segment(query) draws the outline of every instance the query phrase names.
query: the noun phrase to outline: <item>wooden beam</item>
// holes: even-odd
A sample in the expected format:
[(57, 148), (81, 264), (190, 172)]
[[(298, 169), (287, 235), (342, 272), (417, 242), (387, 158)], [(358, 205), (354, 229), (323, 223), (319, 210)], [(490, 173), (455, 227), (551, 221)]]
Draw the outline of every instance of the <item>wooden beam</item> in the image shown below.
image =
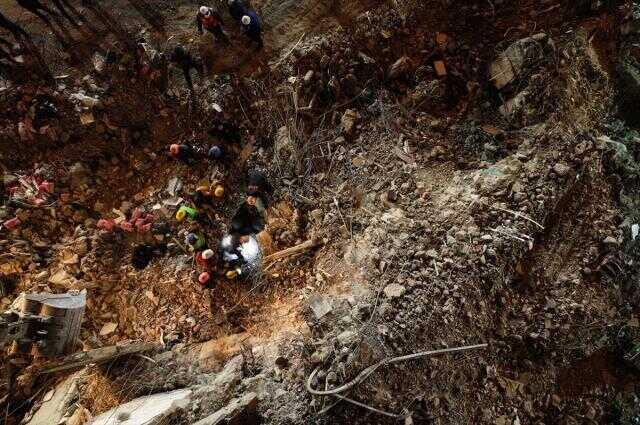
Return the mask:
[(280, 259), (285, 258), (308, 251), (323, 243), (319, 240), (315, 239), (311, 239), (304, 242), (298, 245), (279, 251), (268, 256), (264, 258), (264, 262), (271, 261), (275, 261)]
[(42, 374), (46, 374), (53, 373), (70, 369), (81, 368), (91, 364), (97, 364), (106, 362), (120, 357), (159, 349), (162, 345), (155, 343), (146, 343), (142, 342), (123, 345), (110, 346), (82, 352), (78, 352), (48, 366), (37, 373)]

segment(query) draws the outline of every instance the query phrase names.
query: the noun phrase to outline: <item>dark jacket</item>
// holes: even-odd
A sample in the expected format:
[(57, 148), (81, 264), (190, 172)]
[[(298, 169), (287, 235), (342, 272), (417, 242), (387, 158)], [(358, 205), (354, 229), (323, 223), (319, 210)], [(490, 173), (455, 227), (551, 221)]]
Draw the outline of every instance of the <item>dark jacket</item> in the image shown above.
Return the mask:
[(249, 35), (256, 36), (261, 34), (261, 24), (259, 19), (255, 11), (249, 11), (244, 14), (249, 16), (251, 20), (250, 24), (246, 26), (244, 25), (242, 26), (242, 30), (245, 34)]
[(230, 14), (234, 20), (239, 21), (240, 21), (243, 16), (247, 13), (247, 10), (245, 4), (243, 0), (235, 0), (228, 8)]
[(266, 175), (262, 171), (253, 170), (249, 172), (248, 179), (248, 186), (257, 188), (254, 192), (266, 194), (270, 194), (273, 192), (273, 188), (268, 180)]
[(264, 229), (265, 225), (263, 216), (259, 212), (257, 208), (248, 204), (245, 201), (239, 208), (232, 219), (231, 225), (232, 233), (242, 235), (250, 235), (259, 233)]
[(171, 54), (170, 61), (178, 66), (182, 69), (185, 79), (190, 90), (193, 90), (193, 85), (190, 73), (190, 71), (192, 68), (196, 69), (198, 73), (203, 74), (203, 67), (202, 63), (194, 58), (190, 53), (183, 49), (176, 48)]
[(217, 27), (219, 27), (224, 24), (223, 20), (220, 14), (210, 8), (211, 12), (210, 18), (207, 18), (199, 12), (197, 14), (196, 21), (198, 30), (201, 35), (203, 32), (203, 27), (210, 31)]

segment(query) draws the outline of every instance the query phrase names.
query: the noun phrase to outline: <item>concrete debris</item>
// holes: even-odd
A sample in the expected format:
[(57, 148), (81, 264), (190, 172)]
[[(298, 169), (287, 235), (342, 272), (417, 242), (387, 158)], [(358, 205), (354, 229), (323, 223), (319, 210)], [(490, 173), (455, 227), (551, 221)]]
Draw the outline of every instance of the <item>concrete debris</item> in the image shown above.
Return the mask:
[(558, 163), (554, 165), (553, 169), (555, 173), (559, 176), (563, 177), (567, 175), (568, 175), (571, 170), (571, 167), (564, 163)]
[(411, 59), (407, 56), (402, 56), (404, 57), (399, 58), (395, 63), (390, 66), (388, 73), (388, 78), (391, 80), (399, 78), (404, 76), (409, 73), (413, 66)]
[(30, 415), (30, 419), (26, 420), (25, 425), (49, 425), (53, 424), (66, 425), (73, 425), (76, 416), (76, 411), (80, 410), (79, 414), (83, 413), (85, 409), (76, 405), (79, 395), (79, 386), (86, 375), (85, 370), (72, 374), (42, 397), (42, 401), (38, 403)]
[(254, 425), (260, 423), (259, 418), (256, 413), (256, 409), (258, 402), (258, 395), (252, 391), (240, 397), (232, 400), (228, 405), (211, 415), (198, 421), (193, 425), (219, 425), (223, 424), (234, 425)]
[(333, 308), (331, 298), (325, 296), (317, 295), (313, 295), (309, 301), (309, 305), (314, 314), (316, 320), (320, 320), (327, 314), (331, 312)]
[(497, 89), (502, 89), (522, 76), (526, 71), (530, 71), (543, 63), (546, 56), (554, 51), (553, 41), (544, 33), (539, 34), (519, 40), (509, 46), (506, 50), (499, 54), (497, 59), (492, 62), (489, 70), (490, 78)]
[(188, 389), (184, 389), (165, 393), (155, 394), (150, 396), (138, 398), (117, 407), (96, 417), (89, 425), (159, 425), (166, 422), (171, 418), (177, 415), (191, 404), (192, 390)]
[(387, 285), (384, 289), (385, 296), (392, 299), (401, 297), (405, 294), (406, 290), (407, 289), (403, 286), (398, 284), (389, 284), (391, 285)]

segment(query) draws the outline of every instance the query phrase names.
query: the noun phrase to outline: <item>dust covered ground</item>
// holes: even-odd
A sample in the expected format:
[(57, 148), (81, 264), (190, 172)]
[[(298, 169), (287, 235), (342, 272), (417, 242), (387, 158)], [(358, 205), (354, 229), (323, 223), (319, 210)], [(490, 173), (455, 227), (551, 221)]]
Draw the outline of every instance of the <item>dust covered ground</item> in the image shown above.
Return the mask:
[[(87, 11), (89, 23), (57, 36), (9, 0), (0, 2), (1, 11), (28, 29), (55, 77), (53, 88), (23, 74), (5, 82), (0, 97), (0, 162), (4, 171), (1, 219), (19, 218), (19, 227), (0, 227), (2, 310), (22, 291), (59, 293), (86, 288), (88, 301), (78, 351), (131, 341), (157, 342), (157, 350), (70, 372), (37, 375), (47, 362), (24, 357), (7, 359), (0, 395), (6, 423), (37, 423), (52, 401), (46, 392), (74, 381), (74, 396), (61, 408), (65, 423), (81, 424), (137, 397), (187, 390), (189, 403), (161, 414), (169, 423), (190, 424), (213, 414), (235, 423), (301, 424), (305, 423), (526, 424), (636, 423), (639, 419), (638, 369), (623, 357), (639, 341), (638, 238), (638, 134), (633, 109), (640, 95), (640, 10), (632, 3), (481, 2), (255, 1), (253, 6), (264, 20), (265, 50), (249, 50), (223, 7), (230, 48), (197, 35), (191, 1), (118, 1)], [(265, 170), (276, 189), (260, 240), (265, 256), (311, 240), (315, 247), (281, 260), (264, 261), (262, 275), (248, 282), (219, 279), (213, 289), (203, 289), (196, 279), (200, 270), (183, 243), (186, 233), (198, 230), (213, 244), (228, 230), (228, 222), (245, 195), (248, 170)], [(178, 70), (170, 72), (168, 95), (132, 73), (124, 59), (108, 73), (96, 71), (94, 53), (127, 52), (127, 44), (141, 36), (160, 51), (181, 43), (202, 57), (210, 72), (190, 95)], [(224, 146), (231, 153), (225, 161), (184, 165), (167, 155), (170, 143), (208, 145), (218, 141), (207, 135), (216, 102), (242, 131), (242, 143)], [(226, 196), (201, 212), (205, 219), (181, 223), (174, 220), (176, 197), (189, 204), (199, 183), (214, 180), (225, 185)], [(152, 231), (109, 233), (96, 227), (99, 219), (129, 220), (133, 214), (150, 214)], [(363, 378), (359, 373), (382, 360), (415, 353), (484, 344), (472, 350), (384, 364)], [(158, 247), (149, 265), (139, 270), (131, 264), (134, 248), (142, 243)], [(58, 112), (42, 123), (34, 118), (38, 107), (50, 101)], [(80, 92), (101, 102), (84, 109), (71, 95)], [(37, 189), (42, 180), (54, 183), (50, 191)]]

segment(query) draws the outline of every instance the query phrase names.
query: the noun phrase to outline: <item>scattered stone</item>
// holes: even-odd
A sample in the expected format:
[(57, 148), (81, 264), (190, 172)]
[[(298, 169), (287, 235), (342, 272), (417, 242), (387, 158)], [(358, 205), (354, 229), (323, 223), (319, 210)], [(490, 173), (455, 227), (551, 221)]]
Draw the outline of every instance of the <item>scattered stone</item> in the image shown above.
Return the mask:
[(398, 298), (404, 295), (407, 289), (403, 286), (398, 284), (393, 283), (395, 284), (390, 284), (385, 287), (384, 290), (385, 296), (392, 299), (394, 298)]
[(117, 323), (109, 322), (109, 323), (104, 324), (99, 333), (100, 336), (107, 336), (113, 333), (117, 329), (118, 325)]
[(318, 295), (313, 295), (309, 301), (309, 305), (314, 314), (316, 319), (319, 320), (327, 314), (332, 311), (333, 307), (332, 306), (332, 302), (331, 298)]
[(352, 136), (354, 134), (357, 121), (359, 117), (358, 113), (352, 109), (347, 109), (343, 115), (341, 119), (341, 128), (343, 133), (348, 137)]
[(350, 330), (346, 330), (341, 333), (337, 336), (338, 343), (342, 346), (349, 346), (353, 344), (357, 341), (358, 335), (356, 332)]
[(396, 79), (405, 75), (411, 70), (412, 66), (411, 59), (407, 56), (403, 56), (394, 63), (389, 69), (388, 74), (388, 78), (391, 80)]
[(568, 175), (571, 170), (571, 167), (564, 163), (559, 163), (555, 164), (553, 168), (554, 172), (559, 176), (564, 176)]
[(211, 425), (234, 424), (256, 424), (260, 422), (256, 412), (258, 401), (258, 395), (252, 391), (240, 397), (232, 400), (228, 405), (209, 416), (196, 422), (194, 425)]

